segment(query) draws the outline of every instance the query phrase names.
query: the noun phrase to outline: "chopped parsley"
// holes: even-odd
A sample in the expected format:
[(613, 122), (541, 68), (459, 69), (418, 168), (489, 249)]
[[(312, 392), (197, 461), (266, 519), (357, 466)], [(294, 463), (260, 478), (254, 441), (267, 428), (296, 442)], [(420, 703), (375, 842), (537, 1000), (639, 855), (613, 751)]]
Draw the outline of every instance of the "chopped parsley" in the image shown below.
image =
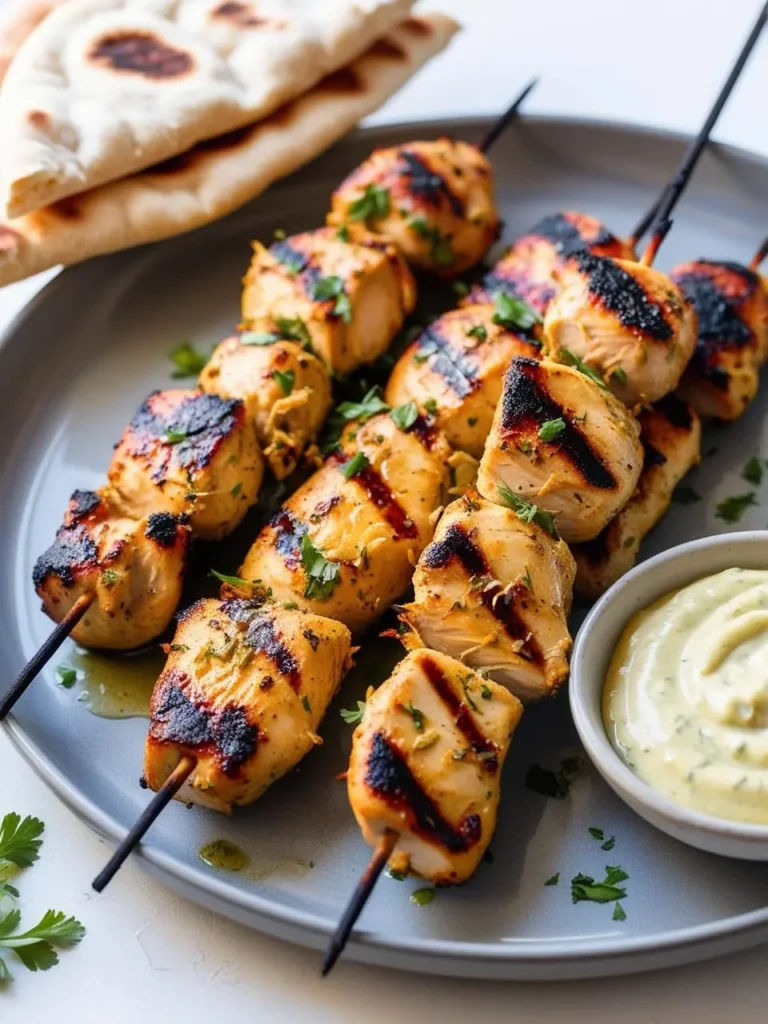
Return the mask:
[(342, 470), (345, 479), (349, 480), (364, 471), (370, 464), (368, 457), (363, 452), (359, 451), (343, 465)]
[(287, 235), (286, 231), (281, 228), (276, 228), (273, 232), (273, 238), (278, 241), (286, 240)]
[(397, 871), (397, 870), (387, 867), (386, 874), (392, 879), (396, 881), (401, 882), (405, 880), (407, 876), (406, 872)]
[(525, 782), (526, 787), (546, 797), (562, 799), (567, 796), (571, 785), (578, 773), (583, 763), (582, 755), (572, 754), (562, 758), (556, 772), (543, 768), (536, 764), (530, 766), (526, 775)]
[(412, 703), (408, 704), (400, 704), (399, 706), (407, 713), (411, 716), (415, 727), (418, 732), (424, 732), (424, 715), (422, 711), (414, 707)]
[(438, 407), (436, 399), (430, 398), (425, 400), (423, 404), (425, 411), (431, 415), (436, 414)]
[(459, 280), (452, 281), (452, 288), (455, 294), (460, 298), (465, 297), (469, 291), (469, 286), (466, 282)]
[(671, 500), (676, 503), (683, 505), (688, 505), (702, 501), (701, 496), (692, 488), (686, 485), (682, 485), (674, 488), (671, 496)]
[(382, 187), (374, 183), (366, 186), (361, 196), (348, 206), (347, 215), (350, 220), (361, 220), (367, 223), (388, 216), (390, 209), (390, 197), (388, 189)]
[(186, 439), (188, 435), (186, 430), (179, 428), (169, 427), (162, 439), (165, 443), (174, 445), (180, 443)]
[(555, 419), (544, 421), (538, 431), (538, 435), (540, 439), (546, 442), (551, 442), (555, 440), (565, 431), (566, 427), (565, 421), (561, 416)]
[(454, 262), (454, 255), (449, 237), (441, 234), (437, 228), (429, 226), (424, 218), (414, 218), (409, 223), (409, 227), (421, 238), (429, 242), (431, 258), (439, 265), (448, 266)]
[(346, 323), (350, 323), (352, 319), (352, 310), (350, 300), (344, 289), (344, 284), (341, 278), (335, 275), (320, 277), (312, 284), (311, 293), (313, 298), (318, 301), (327, 301), (335, 298), (332, 314), (340, 318)]
[(734, 523), (739, 521), (749, 507), (757, 505), (758, 503), (754, 492), (749, 492), (739, 495), (735, 495), (725, 499), (716, 506), (716, 517), (727, 523)]
[(577, 874), (571, 881), (571, 893), (573, 904), (584, 901), (600, 903), (606, 903), (615, 902), (626, 897), (626, 891), (618, 885), (629, 878), (628, 874), (619, 866), (606, 866), (606, 878), (601, 882), (596, 882), (594, 878), (583, 874)]
[(210, 575), (223, 583), (240, 589), (245, 588), (251, 590), (254, 586), (254, 582), (235, 576), (223, 574), (211, 568)]
[(560, 874), (561, 873), (557, 872), (544, 882), (544, 886), (556, 886), (559, 881)]
[(121, 573), (117, 570), (108, 568), (101, 573), (101, 582), (105, 587), (110, 588), (119, 582)]
[(615, 836), (611, 836), (611, 837), (601, 844), (601, 849), (606, 852), (610, 852), (614, 848), (616, 840)]
[(273, 370), (272, 376), (283, 392), (286, 397), (292, 393), (295, 381), (296, 372), (291, 370), (283, 372), (278, 370)]
[(752, 456), (746, 464), (742, 472), (742, 477), (748, 482), (758, 486), (761, 484), (764, 473), (764, 462), (757, 456)]
[(488, 335), (487, 328), (481, 324), (475, 324), (466, 331), (467, 336), (476, 338), (483, 343), (486, 340)]
[(340, 709), (340, 715), (347, 724), (357, 724), (362, 722), (364, 715), (366, 706), (365, 702), (357, 700), (357, 709)]
[(60, 664), (56, 670), (59, 683), (64, 689), (69, 689), (73, 687), (77, 680), (77, 671), (67, 664)]
[(589, 827), (588, 831), (592, 838), (601, 841), (605, 838), (603, 830), (599, 829), (600, 828)]
[(243, 486), (242, 482), (238, 482), (238, 483), (234, 485), (230, 492), (232, 497), (237, 497), (241, 494)]
[(398, 428), (403, 431), (407, 431), (416, 421), (419, 415), (418, 408), (415, 401), (412, 400), (404, 404), (391, 409), (389, 415)]
[(198, 376), (207, 364), (209, 357), (197, 351), (189, 342), (185, 341), (177, 346), (169, 353), (168, 357), (175, 367), (171, 374), (172, 379), (181, 379)]
[(594, 382), (604, 390), (607, 390), (605, 382), (600, 373), (594, 368), (590, 366), (578, 356), (566, 348), (559, 349), (559, 357), (564, 364), (574, 368)]
[(321, 551), (315, 547), (309, 535), (305, 534), (302, 538), (301, 545), (301, 558), (306, 580), (304, 597), (324, 600), (329, 597), (339, 581), (340, 564), (325, 558)]
[(627, 374), (625, 370), (621, 367), (616, 367), (611, 371), (609, 375), (611, 379), (623, 384), (627, 382)]
[(490, 700), (492, 699), (492, 692), (489, 686), (485, 683), (483, 683), (480, 688), (481, 692), (481, 696), (483, 699)]
[(348, 243), (350, 239), (349, 227), (345, 224), (338, 228), (336, 235), (337, 239), (345, 243)]
[(626, 913), (622, 905), (618, 901), (615, 905), (612, 917), (612, 920), (617, 921), (622, 921), (626, 920)]
[(311, 713), (311, 705), (309, 697), (306, 694), (302, 696), (302, 704), (307, 713)]
[(543, 322), (542, 318), (536, 310), (521, 299), (504, 292), (498, 292), (495, 296), (495, 311), (492, 318), (494, 323), (508, 329), (528, 330), (534, 326)]
[(419, 906), (425, 906), (433, 901), (435, 893), (435, 888), (423, 887), (412, 892), (409, 901)]
[(542, 509), (520, 497), (503, 484), (498, 484), (497, 489), (500, 496), (507, 505), (514, 510), (519, 519), (527, 523), (535, 523), (544, 529), (555, 539), (560, 539), (555, 523), (555, 514)]

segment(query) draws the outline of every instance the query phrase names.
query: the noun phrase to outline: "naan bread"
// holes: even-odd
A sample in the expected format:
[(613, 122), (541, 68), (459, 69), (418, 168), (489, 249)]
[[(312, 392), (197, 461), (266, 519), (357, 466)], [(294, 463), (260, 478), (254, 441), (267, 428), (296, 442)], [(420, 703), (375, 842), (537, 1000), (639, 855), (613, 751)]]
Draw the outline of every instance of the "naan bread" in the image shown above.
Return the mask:
[(257, 124), (203, 144), (159, 166), (0, 225), (0, 285), (11, 283), (60, 264), (74, 264), (90, 257), (170, 237), (218, 219), (260, 194), (274, 181), (301, 167), (346, 133), (400, 88), (425, 62), (445, 48), (459, 26), (447, 16), (437, 14), (408, 19), (350, 65), (328, 77), (309, 92)]
[(25, 40), (47, 15), (56, 7), (60, 6), (66, 0), (18, 0), (11, 6), (5, 7), (0, 12), (0, 83), (3, 79), (12, 60)]
[(71, 0), (49, 14), (22, 45), (6, 74), (0, 94), (0, 137), (3, 141), (0, 171), (0, 204), (11, 218), (166, 160), (201, 142), (255, 122), (312, 87), (325, 76), (352, 61), (407, 16), (414, 0)]

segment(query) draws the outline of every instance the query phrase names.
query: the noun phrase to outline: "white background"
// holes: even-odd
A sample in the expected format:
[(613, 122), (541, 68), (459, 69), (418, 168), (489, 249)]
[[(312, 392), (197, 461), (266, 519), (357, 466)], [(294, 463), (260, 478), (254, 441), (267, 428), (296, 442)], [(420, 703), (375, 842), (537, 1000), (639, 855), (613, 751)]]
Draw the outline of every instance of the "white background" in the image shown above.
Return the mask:
[[(104, 897), (89, 894), (89, 882), (105, 859), (108, 849), (55, 800), (0, 735), (0, 810), (36, 814), (45, 820), (47, 840), (42, 861), (22, 877), (25, 917), (51, 906), (76, 914), (89, 928), (85, 942), (50, 973), (31, 975), (13, 963), (15, 981), (0, 997), (0, 1023), (127, 1024), (209, 1019), (254, 1021), (385, 1022), (408, 1020), (537, 1022), (676, 1022), (765, 1021), (768, 998), (768, 948), (693, 967), (627, 979), (554, 985), (461, 982), (340, 964), (329, 980), (319, 980), (317, 955), (251, 933), (175, 897), (129, 863)], [(451, 48), (376, 116), (379, 121), (436, 115), (498, 112), (528, 77), (538, 73), (542, 80), (528, 107), (530, 111), (575, 113), (694, 131), (706, 111), (762, 0), (521, 0), (444, 0), (442, 7), (463, 21), (467, 29)], [(719, 123), (716, 138), (768, 153), (768, 31)], [(0, 291), (0, 325), (4, 324), (40, 284), (31, 282)]]

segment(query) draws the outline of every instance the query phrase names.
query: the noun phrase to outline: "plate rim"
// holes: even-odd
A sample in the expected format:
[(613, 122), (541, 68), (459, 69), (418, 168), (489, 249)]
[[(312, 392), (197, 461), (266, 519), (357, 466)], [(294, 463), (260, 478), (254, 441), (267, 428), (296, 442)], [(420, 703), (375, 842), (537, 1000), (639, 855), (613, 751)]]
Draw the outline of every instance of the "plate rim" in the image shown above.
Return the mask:
[[(602, 968), (579, 977), (628, 972), (633, 969), (621, 960), (673, 951), (694, 953), (678, 960), (704, 958), (708, 947), (727, 937), (741, 937), (743, 945), (768, 938), (768, 906), (708, 922), (677, 929), (654, 936), (599, 938), (583, 937), (575, 947), (573, 939), (542, 942), (521, 939), (502, 944), (413, 937), (404, 934), (394, 938), (361, 929), (355, 931), (348, 947), (348, 959), (369, 960), (375, 952), (422, 958), (422, 963), (449, 961), (460, 969), (483, 964), (512, 968), (519, 967), (596, 964)], [(255, 893), (231, 889), (226, 882), (184, 863), (150, 844), (142, 844), (132, 855), (172, 887), (181, 883), (188, 898), (201, 902), (204, 896), (215, 902), (220, 911), (236, 917), (235, 910), (256, 915), (261, 921), (308, 934), (290, 940), (298, 943), (330, 937), (336, 925), (317, 914), (275, 902)], [(28, 735), (12, 714), (1, 724), (14, 747), (57, 798), (96, 833), (117, 842), (129, 831), (84, 794)], [(478, 135), (496, 119), (487, 115), (404, 120), (359, 128), (336, 144), (418, 130), (425, 133)], [(556, 125), (667, 140), (684, 146), (693, 139), (689, 133), (620, 120), (546, 114), (524, 116), (521, 126)], [(56, 294), (86, 262), (58, 272), (17, 312), (0, 332), (0, 360), (5, 354), (12, 338), (41, 305), (56, 299)], [(750, 149), (712, 140), (710, 148), (768, 172), (768, 157)], [(156, 243), (95, 258), (122, 258), (128, 260), (153, 247), (167, 243), (181, 244), (187, 233)], [(271, 186), (272, 193), (290, 185), (291, 176)], [(242, 216), (242, 209), (230, 214), (226, 219)], [(386, 967), (386, 961), (376, 958), (375, 962)]]

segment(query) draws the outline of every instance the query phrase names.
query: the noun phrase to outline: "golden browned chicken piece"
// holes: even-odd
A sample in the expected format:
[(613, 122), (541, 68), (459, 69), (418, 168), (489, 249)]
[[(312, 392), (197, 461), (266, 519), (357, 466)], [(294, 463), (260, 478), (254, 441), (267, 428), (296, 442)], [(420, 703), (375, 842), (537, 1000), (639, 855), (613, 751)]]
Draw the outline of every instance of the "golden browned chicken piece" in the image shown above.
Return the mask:
[[(356, 634), (376, 620), (407, 588), (420, 552), (432, 538), (435, 511), (443, 504), (449, 481), (450, 448), (444, 438), (424, 416), (403, 421), (395, 409), (392, 414), (378, 414), (361, 425), (353, 423), (345, 427), (339, 449), (328, 458), (323, 467), (294, 493), (256, 538), (239, 573), (246, 580), (261, 579), (271, 587), (276, 601), (288, 602), (345, 623)], [(395, 417), (406, 426), (402, 430), (391, 417)]]
[(62, 526), (57, 530), (55, 542), (37, 561), (33, 570), (33, 583), (48, 616), (58, 623), (82, 595), (94, 594), (93, 602), (70, 635), (84, 647), (124, 650), (140, 647), (162, 634), (170, 622), (180, 599), (190, 533), (189, 527), (180, 518), (164, 512), (154, 512), (138, 520), (126, 518), (99, 493), (79, 490), (73, 493)]
[(327, 223), (342, 230), (353, 239), (364, 238), (368, 229), (395, 244), (412, 266), (446, 277), (461, 273), (478, 262), (498, 236), (499, 220), (494, 198), (492, 168), (490, 162), (475, 146), (448, 138), (428, 142), (414, 142), (401, 146), (377, 150), (347, 177), (333, 195)]
[(264, 605), (233, 596), (226, 599), (202, 599), (181, 615), (173, 642), (168, 647), (168, 661), (155, 686), (151, 703), (151, 722), (145, 749), (144, 777), (150, 788), (157, 791), (185, 755), (196, 759), (196, 766), (176, 798), (226, 813), (256, 800), (271, 784), (296, 765), (320, 741), (316, 731), (328, 705), (350, 663), (350, 632), (339, 622), (270, 604)]
[(394, 407), (414, 400), (420, 408), (429, 410), (452, 446), (477, 458), (481, 456), (501, 393), (503, 375), (513, 355), (524, 355), (538, 359), (539, 349), (537, 345), (500, 324), (493, 304), (451, 310), (437, 319), (407, 348), (394, 367), (386, 388), (386, 401)]
[(667, 511), (675, 487), (700, 458), (701, 427), (699, 418), (693, 409), (674, 395), (670, 395), (640, 413), (641, 438), (645, 452), (644, 465), (636, 490), (625, 506), (605, 529), (593, 541), (573, 546), (572, 551), (576, 561), (576, 593), (587, 599), (596, 599), (635, 564), (642, 541)]
[(615, 236), (596, 218), (573, 211), (565, 211), (546, 216), (525, 234), (517, 239), (479, 284), (472, 288), (464, 301), (470, 303), (490, 303), (498, 293), (516, 296), (524, 300), (543, 316), (551, 302), (564, 285), (569, 259), (574, 253), (584, 251), (597, 255), (633, 260), (637, 257), (630, 244)]
[(679, 393), (691, 403), (700, 415), (730, 421), (741, 416), (758, 391), (760, 370), (768, 357), (768, 291), (764, 280), (752, 270), (735, 263), (701, 260), (679, 265), (670, 275), (691, 303), (698, 317), (698, 339), (694, 353), (680, 383)]
[(454, 659), (436, 652), (419, 650), (406, 655), (391, 675), (367, 700), (363, 720), (354, 733), (347, 780), (350, 803), (366, 842), (373, 847), (388, 828), (400, 836), (389, 862), (392, 869), (404, 873), (410, 870), (437, 884), (459, 884), (472, 877), (495, 831), (500, 791), (500, 774), (513, 733), (523, 711), (520, 702), (506, 689), (482, 678)]
[(267, 248), (255, 242), (253, 259), (244, 281), (242, 304), (244, 329), (264, 333), (285, 333), (286, 326), (292, 335), (308, 333), (312, 351), (336, 374), (347, 374), (382, 355), (414, 306), (416, 297), (415, 284), (406, 264), (394, 246), (374, 236), (367, 236), (356, 243), (343, 241), (333, 229), (325, 228), (292, 236)]
[(642, 467), (643, 455), (636, 418), (597, 379), (576, 368), (551, 362), (515, 357), (505, 377), (503, 392), (479, 469), (477, 488), (486, 499), (513, 507), (522, 516), (536, 517), (531, 507), (556, 515), (557, 530), (568, 543), (593, 539), (626, 503), (634, 489)]
[(279, 340), (276, 332), (242, 332), (220, 343), (200, 375), (199, 386), (206, 392), (243, 401), (248, 415), (255, 422), (258, 439), (273, 475), (279, 480), (290, 474), (307, 446), (316, 438), (331, 405), (330, 377), (323, 364), (303, 346), (295, 341)]
[(676, 388), (696, 346), (697, 326), (695, 311), (678, 286), (664, 273), (636, 262), (600, 257), (583, 251), (570, 258), (566, 286), (550, 304), (544, 323), (545, 349), (551, 358), (559, 358), (562, 349), (572, 353), (599, 371), (614, 394), (629, 406), (656, 401)]
[(552, 696), (569, 675), (568, 657), (572, 644), (567, 624), (576, 566), (567, 545), (533, 522), (524, 522), (512, 510), (488, 501), (472, 490), (449, 505), (438, 523), (434, 539), (420, 557), (414, 577), (415, 600), (401, 608), (401, 618), (416, 635), (406, 639), (406, 645), (425, 646), (449, 655), (503, 685), (523, 701)]
[(155, 510), (188, 515), (193, 534), (202, 539), (215, 540), (227, 535), (240, 523), (248, 508), (257, 501), (263, 475), (263, 458), (257, 442), (255, 427), (242, 402), (192, 390), (168, 390), (151, 394), (137, 411), (117, 445), (108, 471), (109, 499), (124, 515), (139, 519)]

